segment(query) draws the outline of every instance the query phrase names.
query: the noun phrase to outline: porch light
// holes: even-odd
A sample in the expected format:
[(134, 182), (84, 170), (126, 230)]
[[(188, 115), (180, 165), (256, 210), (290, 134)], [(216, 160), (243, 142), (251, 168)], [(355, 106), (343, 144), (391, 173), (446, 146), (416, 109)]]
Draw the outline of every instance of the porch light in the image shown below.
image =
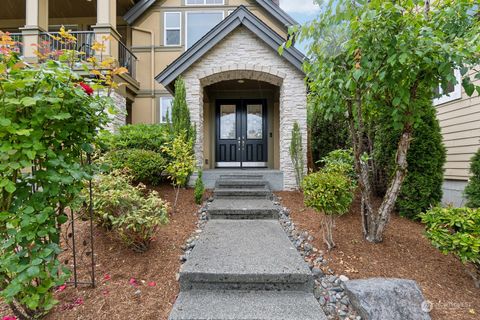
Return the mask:
[(246, 81), (242, 79), (241, 79), (239, 81), (238, 79), (238, 83), (242, 84)]

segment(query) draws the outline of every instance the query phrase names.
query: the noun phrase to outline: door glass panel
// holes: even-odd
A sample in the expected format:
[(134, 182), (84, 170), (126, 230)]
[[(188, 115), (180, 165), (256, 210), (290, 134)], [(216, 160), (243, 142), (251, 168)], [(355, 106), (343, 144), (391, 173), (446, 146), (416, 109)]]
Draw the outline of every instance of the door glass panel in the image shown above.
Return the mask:
[(247, 139), (263, 139), (263, 110), (262, 105), (247, 105)]
[(236, 105), (220, 105), (220, 139), (236, 139)]

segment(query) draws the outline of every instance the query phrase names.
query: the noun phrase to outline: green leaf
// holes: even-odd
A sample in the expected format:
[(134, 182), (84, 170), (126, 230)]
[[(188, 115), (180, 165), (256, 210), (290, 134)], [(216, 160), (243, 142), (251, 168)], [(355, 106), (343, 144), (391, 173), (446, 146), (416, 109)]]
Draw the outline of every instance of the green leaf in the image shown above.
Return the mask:
[(32, 97), (25, 97), (21, 99), (21, 103), (22, 105), (27, 107), (36, 105), (37, 101), (38, 100)]
[(11, 120), (4, 118), (0, 118), (0, 126), (5, 126), (3, 127), (11, 125)]

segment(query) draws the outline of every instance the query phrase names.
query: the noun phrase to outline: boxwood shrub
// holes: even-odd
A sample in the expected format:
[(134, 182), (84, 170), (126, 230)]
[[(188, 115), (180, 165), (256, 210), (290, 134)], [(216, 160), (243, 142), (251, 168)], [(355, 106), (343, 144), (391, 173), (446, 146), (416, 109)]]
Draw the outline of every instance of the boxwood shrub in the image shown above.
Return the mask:
[(130, 175), (133, 177), (134, 181), (156, 185), (161, 181), (163, 172), (167, 163), (163, 156), (155, 151), (139, 149), (121, 149), (119, 150), (113, 150), (106, 153), (104, 160), (110, 170), (120, 170), (127, 169)]

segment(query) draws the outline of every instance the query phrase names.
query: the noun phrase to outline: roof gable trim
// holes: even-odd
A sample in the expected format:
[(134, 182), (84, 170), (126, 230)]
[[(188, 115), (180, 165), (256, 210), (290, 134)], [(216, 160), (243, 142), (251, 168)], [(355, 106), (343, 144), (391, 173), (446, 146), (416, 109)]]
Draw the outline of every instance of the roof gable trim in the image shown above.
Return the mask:
[[(276, 52), (278, 48), (285, 40), (243, 6), (239, 6), (237, 9), (215, 27), (201, 39), (185, 52), (157, 76), (155, 79), (160, 83), (166, 87), (171, 84), (174, 80), (229, 34), (238, 27), (242, 25), (258, 36), (262, 40)], [(303, 63), (305, 56), (295, 48), (293, 47), (284, 50), (282, 57), (284, 58), (303, 73)]]

